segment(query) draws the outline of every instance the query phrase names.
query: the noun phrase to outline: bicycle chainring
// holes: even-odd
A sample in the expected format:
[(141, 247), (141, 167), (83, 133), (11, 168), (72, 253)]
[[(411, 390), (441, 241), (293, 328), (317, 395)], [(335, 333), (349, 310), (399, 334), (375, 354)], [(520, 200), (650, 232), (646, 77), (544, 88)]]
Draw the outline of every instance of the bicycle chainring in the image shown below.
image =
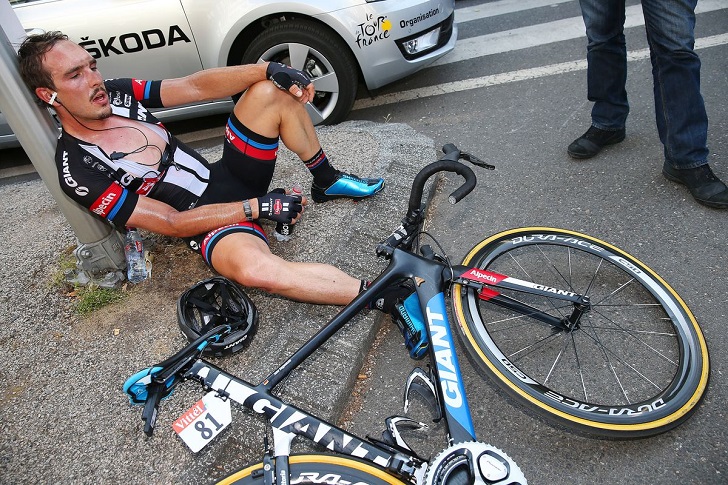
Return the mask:
[(427, 471), (425, 483), (429, 485), (472, 485), (476, 484), (499, 485), (526, 485), (527, 481), (517, 464), (501, 450), (485, 443), (477, 442), (464, 442), (449, 447), (442, 451), (431, 461)]

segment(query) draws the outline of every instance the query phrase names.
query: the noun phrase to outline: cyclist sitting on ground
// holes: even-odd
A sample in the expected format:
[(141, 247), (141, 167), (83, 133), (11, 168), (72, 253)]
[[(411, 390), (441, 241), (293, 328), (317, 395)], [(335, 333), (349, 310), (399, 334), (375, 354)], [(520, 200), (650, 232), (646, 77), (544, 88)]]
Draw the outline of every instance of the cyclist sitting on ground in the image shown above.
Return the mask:
[[(204, 70), (183, 78), (156, 81), (121, 79), (104, 81), (91, 54), (58, 31), (28, 37), (20, 47), (18, 55), (22, 77), (41, 102), (53, 107), (63, 128), (57, 144), (56, 159), (61, 187), (69, 197), (122, 230), (126, 225), (184, 239), (215, 271), (243, 285), (258, 288), (296, 300), (312, 303), (346, 305), (367, 285), (330, 265), (286, 261), (271, 253), (258, 219), (296, 223), (308, 200), (269, 188), (274, 170), (279, 140), (300, 157), (313, 176), (311, 194), (316, 203), (343, 197), (358, 199), (372, 196), (384, 188), (384, 179), (361, 178), (335, 170), (325, 155), (304, 105), (314, 97), (314, 86), (304, 73), (275, 62)], [(222, 159), (212, 164), (171, 135), (147, 109), (174, 106), (229, 97), (244, 90), (226, 125)]]

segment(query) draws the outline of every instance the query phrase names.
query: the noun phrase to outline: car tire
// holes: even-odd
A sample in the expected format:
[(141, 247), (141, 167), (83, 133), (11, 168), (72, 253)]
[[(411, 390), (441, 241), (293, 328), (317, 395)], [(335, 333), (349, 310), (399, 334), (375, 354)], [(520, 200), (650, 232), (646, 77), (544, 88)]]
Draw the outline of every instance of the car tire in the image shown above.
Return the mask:
[(256, 37), (245, 51), (242, 62), (244, 64), (272, 61), (280, 62), (305, 72), (313, 80), (316, 90), (315, 99), (306, 106), (314, 125), (337, 123), (344, 120), (352, 108), (358, 88), (358, 70), (357, 65), (349, 49), (336, 33), (322, 25), (308, 20), (297, 19), (277, 23), (268, 28)]

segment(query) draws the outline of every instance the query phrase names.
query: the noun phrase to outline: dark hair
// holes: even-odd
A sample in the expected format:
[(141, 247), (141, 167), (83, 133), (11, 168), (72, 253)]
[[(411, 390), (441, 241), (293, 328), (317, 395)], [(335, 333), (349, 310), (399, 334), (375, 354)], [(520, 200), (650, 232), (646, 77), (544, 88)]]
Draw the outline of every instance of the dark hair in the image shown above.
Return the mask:
[(30, 90), (34, 92), (37, 87), (45, 87), (54, 88), (54, 84), (50, 73), (45, 67), (43, 63), (45, 55), (60, 41), (68, 40), (68, 36), (58, 31), (45, 32), (45, 33), (28, 36), (21, 44), (18, 51), (18, 58), (21, 77)]

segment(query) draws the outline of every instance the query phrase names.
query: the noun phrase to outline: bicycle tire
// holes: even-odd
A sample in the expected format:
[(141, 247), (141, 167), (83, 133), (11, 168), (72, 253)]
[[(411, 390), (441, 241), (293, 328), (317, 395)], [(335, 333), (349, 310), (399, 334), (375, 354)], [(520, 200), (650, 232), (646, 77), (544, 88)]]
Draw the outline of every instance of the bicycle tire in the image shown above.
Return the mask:
[[(512, 397), (549, 421), (575, 431), (606, 438), (635, 438), (660, 434), (684, 422), (697, 408), (704, 396), (709, 378), (709, 356), (704, 336), (689, 308), (674, 290), (657, 274), (631, 255), (603, 241), (580, 233), (555, 228), (529, 227), (501, 232), (478, 243), (464, 259), (463, 265), (485, 269), (556, 288), (588, 295), (593, 306), (573, 332), (561, 331), (528, 317), (481, 300), (475, 290), (456, 284), (453, 290), (454, 310), (462, 339), (472, 361)], [(513, 297), (560, 318), (570, 315), (572, 306), (560, 300), (504, 290), (502, 294)]]
[[(353, 458), (327, 454), (309, 454), (307, 455), (293, 455), (289, 457), (290, 475), (290, 483), (301, 484), (342, 483), (380, 485), (403, 485), (407, 483), (365, 461)], [(263, 466), (262, 462), (245, 468), (220, 481), (217, 485), (259, 485), (265, 482), (262, 473)]]

